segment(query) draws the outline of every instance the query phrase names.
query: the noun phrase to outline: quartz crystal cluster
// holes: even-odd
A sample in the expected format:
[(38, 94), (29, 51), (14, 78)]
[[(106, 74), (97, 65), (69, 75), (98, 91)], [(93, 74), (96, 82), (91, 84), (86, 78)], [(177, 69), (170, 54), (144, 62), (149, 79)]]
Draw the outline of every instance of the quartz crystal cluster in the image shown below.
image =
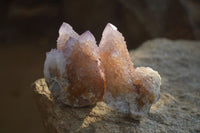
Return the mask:
[(59, 36), (57, 42), (57, 49), (53, 49), (46, 54), (46, 58), (44, 66), (44, 75), (54, 98), (68, 105), (75, 107), (80, 107), (92, 105), (99, 101), (103, 101), (116, 111), (128, 114), (135, 119), (139, 119), (148, 113), (152, 104), (158, 101), (160, 94), (161, 79), (159, 73), (148, 67), (142, 67), (134, 68), (133, 64), (130, 57), (123, 35), (118, 31), (116, 27), (109, 23), (108, 23), (103, 32), (99, 47), (96, 44), (94, 36), (88, 31), (80, 35), (75, 32), (69, 24), (63, 23), (59, 30)]
[(46, 60), (44, 66), (44, 75), (49, 85), (49, 89), (51, 90), (54, 97), (66, 104), (71, 106), (78, 107), (86, 106), (94, 104), (98, 101), (102, 100), (105, 92), (105, 81), (104, 74), (101, 69), (102, 67), (100, 62), (100, 58), (98, 52), (98, 48), (95, 39), (92, 34), (88, 31), (79, 36), (72, 28), (69, 24), (63, 23), (59, 31), (59, 36), (57, 42), (57, 49), (53, 49), (47, 53)]

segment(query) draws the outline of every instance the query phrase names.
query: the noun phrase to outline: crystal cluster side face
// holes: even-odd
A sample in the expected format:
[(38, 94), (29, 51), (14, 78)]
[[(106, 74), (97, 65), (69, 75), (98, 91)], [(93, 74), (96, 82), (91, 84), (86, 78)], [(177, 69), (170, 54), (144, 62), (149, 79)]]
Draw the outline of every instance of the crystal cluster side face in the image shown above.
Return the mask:
[(131, 90), (133, 86), (132, 75), (132, 74), (134, 70), (133, 65), (130, 58), (124, 38), (120, 32), (118, 32), (116, 27), (111, 24), (107, 24), (106, 28), (104, 29), (101, 41), (99, 46), (100, 48), (100, 55), (105, 74), (106, 80), (106, 92), (104, 97), (104, 101), (113, 108), (122, 112), (128, 113), (129, 109), (128, 104), (126, 100), (127, 96), (126, 96)]
[(155, 71), (152, 69), (148, 67), (139, 67), (137, 68), (136, 68), (133, 74), (133, 78), (134, 92), (137, 94), (134, 101), (137, 104), (130, 104), (130, 114), (133, 118), (138, 119), (142, 118), (140, 117), (147, 115), (152, 105), (153, 104), (157, 102), (160, 97), (160, 92), (161, 78), (157, 71)]
[(104, 94), (105, 88), (105, 82), (104, 76), (100, 69), (101, 64), (99, 60), (98, 51), (95, 39), (92, 34), (88, 31), (79, 36), (67, 23), (63, 23), (59, 31), (59, 37), (57, 41), (57, 48), (50, 51), (47, 55), (44, 67), (44, 74), (45, 78), (49, 84), (49, 87), (54, 97), (60, 100), (64, 103), (71, 106), (77, 107), (86, 106), (94, 104), (98, 101), (102, 100)]
[(104, 30), (100, 44), (100, 55), (105, 74), (106, 82), (106, 92), (104, 96), (104, 101), (110, 106), (120, 112), (126, 113), (130, 113), (133, 118), (138, 119), (148, 113), (152, 104), (156, 102), (159, 98), (161, 79), (157, 72), (150, 68), (141, 67), (134, 69), (132, 62), (127, 49), (126, 43), (122, 34), (118, 31), (116, 27), (109, 23)]
[(105, 28), (98, 48), (94, 36), (88, 31), (79, 36), (68, 23), (63, 23), (59, 31), (59, 36), (57, 42), (57, 49), (54, 49), (47, 53), (44, 68), (44, 75), (54, 98), (60, 100), (64, 103), (71, 106), (78, 107), (86, 106), (94, 104), (99, 101), (104, 101), (112, 108), (119, 112), (130, 114), (131, 117), (135, 119), (139, 119), (143, 116), (147, 115), (150, 109), (152, 104), (157, 102), (160, 96), (160, 91), (161, 79), (159, 73), (148, 67), (142, 67), (134, 68), (126, 46), (123, 35), (118, 31), (116, 27), (109, 23)]

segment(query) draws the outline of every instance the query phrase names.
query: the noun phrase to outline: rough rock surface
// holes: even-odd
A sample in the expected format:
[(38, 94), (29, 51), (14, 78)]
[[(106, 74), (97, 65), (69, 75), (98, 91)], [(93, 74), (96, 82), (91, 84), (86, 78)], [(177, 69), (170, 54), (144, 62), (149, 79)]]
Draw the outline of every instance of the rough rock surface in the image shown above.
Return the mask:
[(162, 78), (162, 82), (160, 99), (151, 109), (148, 117), (144, 118), (140, 121), (136, 121), (125, 115), (117, 112), (108, 107), (104, 102), (100, 102), (95, 105), (96, 106), (80, 108), (72, 108), (62, 104), (58, 101), (54, 101), (51, 96), (51, 94), (44, 79), (37, 80), (33, 85), (33, 93), (40, 111), (43, 122), (47, 132), (56, 132), (60, 133), (71, 132), (98, 132), (96, 133), (105, 132), (170, 132), (200, 132), (200, 76), (199, 72), (200, 66), (200, 42), (184, 41), (172, 41), (165, 39), (157, 39), (144, 43), (141, 47), (135, 51), (131, 51), (130, 54), (134, 62), (135, 66), (149, 66), (156, 70), (158, 70)]

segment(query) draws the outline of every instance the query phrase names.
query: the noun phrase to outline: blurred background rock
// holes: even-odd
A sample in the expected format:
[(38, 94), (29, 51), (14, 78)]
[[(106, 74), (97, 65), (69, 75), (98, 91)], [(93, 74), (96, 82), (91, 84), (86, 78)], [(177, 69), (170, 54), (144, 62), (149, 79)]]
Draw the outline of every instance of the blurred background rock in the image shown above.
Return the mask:
[(122, 32), (127, 42), (129, 50), (136, 48), (143, 42), (150, 39), (163, 37), (171, 39), (179, 39), (200, 40), (200, 0), (78, 0), (80, 1), (71, 0), (1, 0), (0, 5), (0, 75), (1, 86), (0, 101), (1, 110), (0, 117), (0, 132), (7, 133), (5, 132), (35, 133), (44, 132), (40, 119), (38, 111), (36, 107), (31, 93), (30, 84), (38, 78), (43, 76), (43, 63), (45, 59), (45, 53), (56, 46), (56, 42), (59, 27), (62, 23), (64, 21), (72, 25), (75, 30), (80, 34), (89, 29), (94, 35), (96, 37), (97, 43), (99, 43), (102, 32), (107, 23), (109, 22), (117, 26), (120, 32)]

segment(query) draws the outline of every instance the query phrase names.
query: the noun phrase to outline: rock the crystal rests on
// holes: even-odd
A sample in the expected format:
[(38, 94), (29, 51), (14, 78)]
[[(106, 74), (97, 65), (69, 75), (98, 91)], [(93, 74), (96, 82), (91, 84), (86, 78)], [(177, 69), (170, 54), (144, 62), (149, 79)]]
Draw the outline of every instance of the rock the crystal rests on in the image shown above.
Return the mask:
[(141, 67), (134, 69), (123, 35), (118, 31), (116, 27), (109, 23), (105, 28), (98, 48), (94, 36), (88, 31), (79, 36), (68, 23), (63, 23), (59, 30), (59, 36), (57, 42), (57, 49), (54, 49), (47, 53), (44, 68), (44, 75), (50, 90), (54, 98), (64, 103), (73, 107), (80, 107), (92, 105), (99, 101), (103, 101), (112, 108), (119, 112), (130, 114), (135, 119), (139, 119), (148, 113), (152, 104), (156, 102), (159, 98), (161, 79), (158, 73), (150, 68)]

